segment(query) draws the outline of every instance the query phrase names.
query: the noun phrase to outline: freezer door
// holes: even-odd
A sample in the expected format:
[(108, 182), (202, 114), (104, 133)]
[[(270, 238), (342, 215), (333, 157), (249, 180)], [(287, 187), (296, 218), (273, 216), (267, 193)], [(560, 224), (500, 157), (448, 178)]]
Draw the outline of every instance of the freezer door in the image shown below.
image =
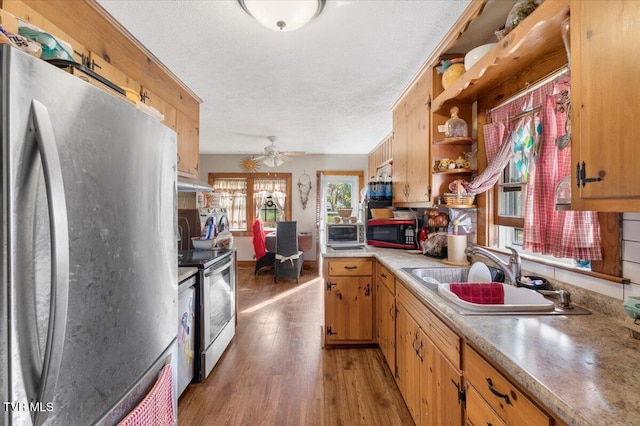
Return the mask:
[(174, 228), (176, 221), (176, 133), (128, 103), (44, 62), (7, 47), (0, 46), (2, 142), (2, 278), (0, 290), (0, 382), (3, 400), (11, 403), (10, 409), (2, 411), (4, 424), (42, 424), (89, 425), (110, 411), (165, 352), (175, 338), (177, 310), (177, 251)]

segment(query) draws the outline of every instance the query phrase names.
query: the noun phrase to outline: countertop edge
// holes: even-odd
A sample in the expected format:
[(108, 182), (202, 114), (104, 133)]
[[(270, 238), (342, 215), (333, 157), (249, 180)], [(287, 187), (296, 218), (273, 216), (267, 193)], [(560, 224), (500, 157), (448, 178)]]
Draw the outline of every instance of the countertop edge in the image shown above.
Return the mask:
[[(620, 323), (596, 312), (584, 319), (577, 316), (504, 316), (498, 317), (461, 315), (452, 309), (429, 290), (419, 285), (411, 275), (400, 268), (407, 267), (447, 267), (436, 259), (405, 253), (401, 250), (372, 248), (368, 247), (363, 250), (343, 252), (339, 251), (329, 252), (325, 246), (321, 251), (322, 255), (327, 258), (344, 257), (374, 257), (383, 265), (391, 270), (425, 306), (447, 321), (454, 330), (481, 351), (508, 374), (518, 386), (530, 393), (554, 415), (569, 425), (592, 425), (594, 417), (606, 424), (629, 424), (635, 421), (640, 422), (640, 411), (634, 410), (640, 403), (636, 401), (635, 406), (628, 406), (634, 396), (620, 400), (603, 397), (600, 389), (584, 389), (585, 393), (591, 392), (591, 398), (596, 398), (595, 403), (590, 403), (585, 394), (585, 401), (577, 401), (574, 395), (570, 395), (573, 382), (568, 388), (559, 386), (560, 378), (553, 383), (548, 379), (537, 377), (535, 371), (539, 366), (528, 369), (522, 366), (507, 354), (509, 350), (502, 336), (495, 332), (493, 336), (478, 330), (492, 322), (501, 323), (496, 329), (525, 323), (544, 329), (557, 326), (559, 335), (565, 333), (571, 338), (575, 338), (580, 332), (580, 328), (587, 328), (587, 322), (592, 329), (602, 333), (596, 333), (591, 344), (594, 354), (593, 366), (599, 366), (597, 358), (616, 358), (607, 352), (609, 345), (614, 343), (628, 351), (640, 362), (639, 342), (634, 339), (628, 339), (623, 342), (615, 339), (624, 338), (626, 331)], [(527, 354), (533, 358), (548, 362), (549, 369), (570, 370), (572, 366), (554, 365), (550, 354)], [(590, 368), (588, 360), (580, 360), (579, 369)], [(579, 347), (580, 352), (589, 352), (589, 348)], [(634, 365), (634, 360), (627, 360), (630, 364)], [(634, 376), (627, 381), (634, 382)], [(567, 401), (573, 396), (574, 401)], [(637, 375), (640, 381), (640, 370)], [(617, 390), (613, 394), (619, 395)]]

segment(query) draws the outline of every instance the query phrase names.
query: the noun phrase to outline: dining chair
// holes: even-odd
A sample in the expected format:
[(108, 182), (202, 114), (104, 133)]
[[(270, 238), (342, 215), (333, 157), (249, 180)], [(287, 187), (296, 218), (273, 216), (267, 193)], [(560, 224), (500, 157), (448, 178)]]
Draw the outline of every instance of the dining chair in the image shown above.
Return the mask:
[(276, 254), (273, 252), (269, 252), (266, 248), (265, 236), (261, 219), (255, 219), (252, 229), (253, 233), (253, 242), (254, 252), (256, 259), (254, 275), (257, 275), (259, 270), (265, 267), (274, 265)]
[(275, 258), (274, 283), (279, 278), (284, 278), (295, 279), (297, 283), (302, 272), (303, 260), (303, 252), (298, 250), (297, 225), (297, 221), (279, 221), (276, 226), (276, 249)]

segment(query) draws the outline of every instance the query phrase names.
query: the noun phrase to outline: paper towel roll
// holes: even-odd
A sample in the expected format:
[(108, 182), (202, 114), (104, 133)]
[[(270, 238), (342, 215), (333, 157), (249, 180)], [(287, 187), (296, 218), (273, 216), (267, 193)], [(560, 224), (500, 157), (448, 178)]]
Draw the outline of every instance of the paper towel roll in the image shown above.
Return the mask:
[(465, 253), (465, 249), (467, 248), (467, 235), (454, 235), (450, 234), (447, 236), (448, 252), (448, 260), (449, 262), (462, 264), (467, 262), (467, 257)]

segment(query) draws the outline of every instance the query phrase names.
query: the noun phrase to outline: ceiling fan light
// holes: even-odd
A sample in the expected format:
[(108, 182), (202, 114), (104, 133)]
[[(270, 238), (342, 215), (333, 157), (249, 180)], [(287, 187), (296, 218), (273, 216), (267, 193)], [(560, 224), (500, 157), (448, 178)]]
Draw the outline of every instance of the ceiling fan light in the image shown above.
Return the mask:
[(275, 167), (278, 165), (275, 157), (272, 157), (270, 156), (263, 159), (263, 164), (268, 167)]
[(246, 12), (263, 25), (273, 30), (286, 32), (293, 31), (300, 28), (305, 25), (318, 15), (319, 15), (323, 8), (326, 0), (238, 0), (240, 4)]

